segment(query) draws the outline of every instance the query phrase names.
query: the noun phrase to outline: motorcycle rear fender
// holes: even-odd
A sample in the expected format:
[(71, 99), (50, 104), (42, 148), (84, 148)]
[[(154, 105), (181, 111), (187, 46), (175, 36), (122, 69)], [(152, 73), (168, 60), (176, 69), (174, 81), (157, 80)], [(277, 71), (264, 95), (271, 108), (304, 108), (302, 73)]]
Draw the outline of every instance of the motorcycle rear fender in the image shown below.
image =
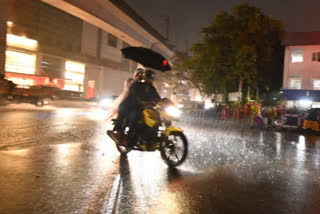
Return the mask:
[(164, 132), (166, 136), (168, 136), (173, 132), (183, 132), (183, 130), (179, 128), (171, 126), (170, 126), (166, 128), (165, 132)]

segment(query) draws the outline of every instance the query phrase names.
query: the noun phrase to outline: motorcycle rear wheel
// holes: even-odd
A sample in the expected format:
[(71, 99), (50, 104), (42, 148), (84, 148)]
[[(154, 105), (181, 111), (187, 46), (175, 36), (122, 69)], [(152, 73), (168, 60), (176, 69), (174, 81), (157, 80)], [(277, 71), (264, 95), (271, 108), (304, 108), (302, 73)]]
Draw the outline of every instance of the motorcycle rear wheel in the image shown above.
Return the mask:
[(166, 144), (165, 145), (160, 147), (160, 151), (162, 159), (166, 162), (167, 165), (175, 167), (178, 166), (183, 163), (187, 156), (188, 152), (188, 144), (187, 140), (185, 136), (182, 132), (173, 132), (168, 136)]

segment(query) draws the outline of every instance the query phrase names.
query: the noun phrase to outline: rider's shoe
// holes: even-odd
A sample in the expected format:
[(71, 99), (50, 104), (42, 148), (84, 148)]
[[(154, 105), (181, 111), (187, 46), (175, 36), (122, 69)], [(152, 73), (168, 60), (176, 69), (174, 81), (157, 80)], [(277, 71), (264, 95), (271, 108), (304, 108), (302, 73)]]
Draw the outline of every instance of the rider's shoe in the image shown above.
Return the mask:
[(114, 131), (108, 130), (107, 133), (107, 135), (113, 139), (116, 143), (123, 146), (127, 146), (127, 142), (121, 131)]

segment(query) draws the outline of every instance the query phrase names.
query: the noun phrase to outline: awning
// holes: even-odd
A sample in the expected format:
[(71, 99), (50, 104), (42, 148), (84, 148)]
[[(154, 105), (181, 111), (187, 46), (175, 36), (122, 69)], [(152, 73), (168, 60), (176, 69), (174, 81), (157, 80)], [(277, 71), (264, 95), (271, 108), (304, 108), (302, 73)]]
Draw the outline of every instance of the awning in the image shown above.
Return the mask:
[(290, 89), (281, 89), (281, 93), (280, 97), (285, 100), (297, 100), (306, 99), (318, 102), (320, 102), (320, 90), (308, 90)]

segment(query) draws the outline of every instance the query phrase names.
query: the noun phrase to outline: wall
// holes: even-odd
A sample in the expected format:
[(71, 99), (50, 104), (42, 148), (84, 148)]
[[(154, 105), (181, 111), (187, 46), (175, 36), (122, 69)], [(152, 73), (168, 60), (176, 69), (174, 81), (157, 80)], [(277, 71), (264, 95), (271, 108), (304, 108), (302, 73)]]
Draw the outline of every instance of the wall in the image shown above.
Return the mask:
[(9, 13), (9, 9), (10, 3), (9, 5), (9, 0), (5, 1), (1, 1), (0, 14), (0, 73), (4, 73), (5, 63), (5, 58), (6, 42), (7, 26), (7, 22)]
[(88, 55), (96, 57), (97, 56), (98, 48), (98, 33), (100, 33), (97, 27), (85, 22), (83, 22), (83, 25), (82, 30), (83, 28), (82, 35), (81, 48), (81, 52)]
[[(320, 46), (318, 45), (310, 45), (306, 46), (289, 46), (285, 48), (284, 70), (283, 87), (284, 89), (288, 89), (288, 81), (291, 76), (296, 76), (301, 78), (301, 89), (313, 89), (312, 83), (312, 79), (319, 79), (320, 77), (320, 63), (316, 61), (312, 61), (312, 53), (320, 51)], [(293, 63), (290, 62), (290, 49), (292, 49), (293, 48), (302, 48), (303, 50), (303, 62)]]
[(119, 49), (122, 45), (122, 43), (120, 39), (118, 37), (117, 42), (117, 48), (112, 47), (108, 45), (108, 33), (103, 31), (101, 37), (101, 52), (100, 54), (101, 58), (107, 59), (111, 59), (112, 61), (121, 62), (121, 58), (122, 58), (120, 49)]
[(133, 74), (129, 72), (125, 71), (118, 71), (111, 68), (104, 67), (104, 77), (102, 95), (105, 96), (119, 96), (121, 93), (123, 89), (124, 85), (124, 81), (128, 79), (128, 78), (132, 78)]

